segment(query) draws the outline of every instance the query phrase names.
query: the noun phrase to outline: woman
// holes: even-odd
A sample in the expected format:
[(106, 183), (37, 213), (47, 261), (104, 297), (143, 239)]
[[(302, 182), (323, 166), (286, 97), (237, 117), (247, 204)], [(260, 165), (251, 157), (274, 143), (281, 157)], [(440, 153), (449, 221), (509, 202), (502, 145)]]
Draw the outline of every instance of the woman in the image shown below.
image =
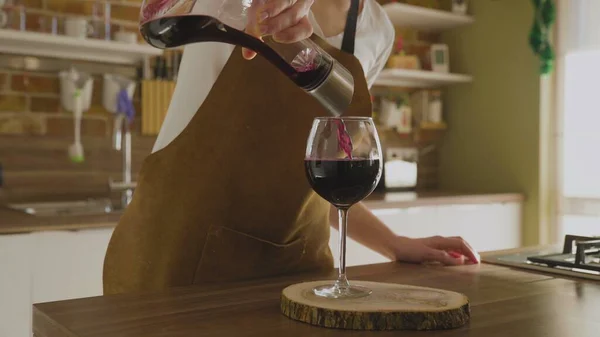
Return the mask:
[[(145, 160), (134, 197), (114, 233), (107, 252), (104, 273), (105, 293), (152, 290), (175, 286), (245, 279), (311, 270), (330, 270), (333, 264), (329, 246), (329, 225), (337, 227), (337, 211), (311, 190), (304, 176), (302, 161), (306, 139), (313, 117), (326, 115), (321, 106), (261, 57), (248, 50), (219, 43), (200, 43), (186, 47), (171, 105), (152, 154)], [(256, 0), (249, 31), (257, 36), (272, 35), (277, 42), (292, 42), (311, 37), (350, 71), (355, 79), (355, 94), (347, 115), (368, 116), (371, 111), (369, 88), (385, 64), (393, 46), (394, 30), (385, 13), (375, 0)], [(449, 265), (480, 262), (477, 254), (463, 239), (436, 237), (413, 239), (397, 236), (362, 204), (356, 204), (351, 210), (347, 232), (351, 238), (391, 259), (415, 263), (434, 261)]]

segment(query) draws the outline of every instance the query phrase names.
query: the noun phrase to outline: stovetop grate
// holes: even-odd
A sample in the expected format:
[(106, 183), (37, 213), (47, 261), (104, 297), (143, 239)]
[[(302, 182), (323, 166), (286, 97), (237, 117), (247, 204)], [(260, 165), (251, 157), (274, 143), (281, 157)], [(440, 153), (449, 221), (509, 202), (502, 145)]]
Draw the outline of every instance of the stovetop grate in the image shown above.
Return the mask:
[(563, 267), (600, 272), (600, 237), (590, 237), (570, 235), (566, 235), (563, 247), (563, 252), (559, 254), (552, 254), (533, 256), (527, 257), (527, 260), (534, 263), (544, 264), (550, 267)]

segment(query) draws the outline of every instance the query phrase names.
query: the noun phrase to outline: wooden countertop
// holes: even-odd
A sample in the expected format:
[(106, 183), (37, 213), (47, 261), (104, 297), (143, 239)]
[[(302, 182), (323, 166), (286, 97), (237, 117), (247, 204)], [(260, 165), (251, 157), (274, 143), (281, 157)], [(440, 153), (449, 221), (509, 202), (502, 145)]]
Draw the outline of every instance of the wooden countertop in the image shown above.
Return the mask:
[[(44, 217), (38, 217), (11, 210), (0, 205), (0, 235), (50, 230), (72, 230), (114, 227), (120, 218), (120, 213), (78, 216)], [(375, 192), (365, 200), (365, 204), (371, 209), (386, 209), (455, 204), (475, 204), (505, 202), (519, 202), (523, 200), (523, 196), (517, 193), (495, 194), (472, 194), (441, 192), (415, 193), (403, 192), (379, 193)]]
[(587, 337), (598, 336), (600, 325), (597, 315), (600, 310), (600, 284), (587, 281), (558, 278), (554, 276), (516, 270), (488, 264), (454, 267), (425, 266), (394, 263), (386, 263), (349, 268), (349, 277), (353, 279), (399, 283), (446, 289), (466, 294), (470, 299), (472, 315), (470, 324), (459, 329), (437, 332), (358, 332), (320, 328), (291, 320), (279, 313), (279, 296), (283, 288), (292, 283), (335, 277), (334, 272), (327, 275), (306, 274), (225, 285), (180, 288), (161, 293), (145, 294), (131, 294), (83, 299), (34, 305), (33, 327), (36, 337), (168, 337), (273, 336), (398, 336), (405, 336), (534, 337), (561, 337), (568, 336)]

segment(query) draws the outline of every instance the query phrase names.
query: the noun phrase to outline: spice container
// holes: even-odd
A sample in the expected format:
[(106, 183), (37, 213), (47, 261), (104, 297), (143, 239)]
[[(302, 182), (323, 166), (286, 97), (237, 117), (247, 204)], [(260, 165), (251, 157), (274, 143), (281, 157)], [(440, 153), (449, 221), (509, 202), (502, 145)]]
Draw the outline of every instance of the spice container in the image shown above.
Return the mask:
[(384, 97), (381, 97), (379, 122), (386, 127), (395, 129), (399, 133), (403, 134), (412, 132), (412, 123), (413, 119), (411, 106), (410, 105), (408, 95), (389, 95)]

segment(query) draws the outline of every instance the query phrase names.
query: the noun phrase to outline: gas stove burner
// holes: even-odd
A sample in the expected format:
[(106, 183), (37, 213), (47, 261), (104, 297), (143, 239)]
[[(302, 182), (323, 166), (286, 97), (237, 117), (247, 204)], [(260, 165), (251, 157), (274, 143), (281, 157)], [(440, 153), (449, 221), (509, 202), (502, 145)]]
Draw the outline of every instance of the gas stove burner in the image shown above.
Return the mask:
[(583, 272), (590, 272), (596, 274), (600, 274), (600, 237), (589, 237), (570, 235), (566, 234), (562, 253), (556, 254), (551, 254), (532, 256), (526, 257), (529, 263), (541, 264), (556, 268), (566, 268)]

